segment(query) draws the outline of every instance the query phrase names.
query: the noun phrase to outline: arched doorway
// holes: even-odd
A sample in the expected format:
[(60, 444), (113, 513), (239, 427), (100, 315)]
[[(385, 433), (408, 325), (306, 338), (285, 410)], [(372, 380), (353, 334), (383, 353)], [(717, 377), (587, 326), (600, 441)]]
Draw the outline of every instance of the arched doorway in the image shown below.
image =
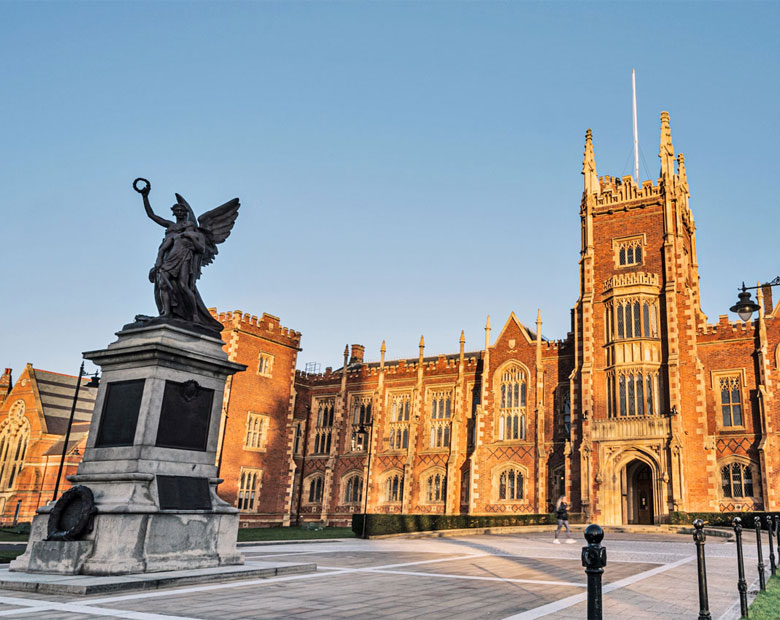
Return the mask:
[(621, 479), (622, 485), (623, 523), (630, 524), (654, 524), (653, 478), (652, 471), (649, 465), (641, 460), (635, 459), (630, 462), (623, 468)]

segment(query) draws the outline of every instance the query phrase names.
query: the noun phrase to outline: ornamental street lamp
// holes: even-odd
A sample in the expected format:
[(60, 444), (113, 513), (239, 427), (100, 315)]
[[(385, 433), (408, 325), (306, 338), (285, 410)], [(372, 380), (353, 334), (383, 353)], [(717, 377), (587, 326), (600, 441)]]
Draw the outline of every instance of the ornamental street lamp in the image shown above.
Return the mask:
[(756, 289), (760, 287), (746, 287), (743, 281), (741, 292), (738, 295), (738, 302), (730, 308), (730, 311), (737, 313), (741, 320), (745, 322), (749, 321), (753, 313), (759, 309), (759, 305), (752, 301), (748, 288), (752, 289)]
[[(84, 363), (82, 362), (77, 380), (69, 419), (56, 481), (52, 501), (56, 501), (67, 450), (80, 389), (81, 385), (81, 380), (85, 373)], [(89, 388), (98, 388), (100, 379), (99, 379), (97, 370), (84, 387)]]
[(371, 460), (371, 440), (373, 424), (373, 418), (367, 422), (362, 422), (356, 432), (356, 437), (360, 437), (360, 445), (367, 446), (368, 456), (367, 469), (363, 486), (363, 498), (364, 504), (362, 524), (362, 530), (361, 539), (367, 539), (366, 530), (367, 512), (369, 484)]
[(737, 313), (741, 319), (745, 322), (749, 321), (752, 313), (758, 310), (760, 306), (750, 299), (750, 294), (746, 291), (765, 287), (763, 286), (780, 286), (780, 276), (776, 276), (773, 280), (762, 285), (751, 287), (746, 287), (743, 281), (741, 291), (738, 295), (738, 302), (730, 308), (730, 311)]

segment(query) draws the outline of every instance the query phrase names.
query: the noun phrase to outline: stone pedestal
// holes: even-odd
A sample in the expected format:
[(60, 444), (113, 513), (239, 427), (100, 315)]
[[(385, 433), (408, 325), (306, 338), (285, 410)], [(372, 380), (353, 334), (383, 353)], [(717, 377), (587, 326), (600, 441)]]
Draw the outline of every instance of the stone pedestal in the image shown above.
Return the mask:
[(244, 563), (236, 548), (239, 511), (216, 496), (216, 456), (225, 379), (246, 366), (229, 362), (220, 339), (162, 323), (151, 327), (127, 328), (118, 333), (118, 340), (102, 350), (85, 353), (85, 357), (103, 368), (86, 450), (76, 475), (69, 478), (73, 483), (91, 488), (97, 509), (91, 530), (76, 541), (46, 541), (48, 522), (53, 504), (40, 508), (33, 522), (30, 541), (24, 554), (10, 564), (11, 571), (104, 575), (201, 568)]

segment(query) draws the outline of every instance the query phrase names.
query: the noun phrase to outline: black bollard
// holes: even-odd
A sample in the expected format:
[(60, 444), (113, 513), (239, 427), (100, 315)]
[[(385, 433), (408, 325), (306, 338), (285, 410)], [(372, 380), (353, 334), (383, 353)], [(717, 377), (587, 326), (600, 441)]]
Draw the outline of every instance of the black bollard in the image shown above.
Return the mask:
[(743, 554), (742, 547), (742, 525), (740, 517), (735, 517), (732, 522), (734, 531), (736, 536), (738, 567), (738, 588), (739, 592), (741, 613), (742, 617), (747, 618), (748, 616), (747, 591), (747, 587), (745, 579)]
[(754, 521), (756, 533), (756, 538), (758, 558), (758, 567), (760, 590), (764, 591), (766, 588), (762, 546), (761, 533), (761, 520), (759, 516), (755, 516)]
[(698, 574), (699, 596), (700, 612), (699, 610), (698, 620), (711, 620), (712, 618), (708, 608), (708, 598), (705, 559), (704, 547), (706, 539), (706, 536), (703, 531), (704, 523), (701, 519), (696, 519), (693, 524), (695, 530), (693, 536), (696, 545), (697, 555)]
[(774, 548), (773, 540), (774, 528), (773, 520), (771, 515), (766, 515), (766, 522), (768, 530), (769, 539), (770, 557), (770, 566), (771, 574), (775, 575), (776, 570), (776, 566)]
[(601, 527), (595, 524), (591, 524), (586, 529), (584, 535), (588, 545), (582, 548), (582, 565), (586, 568), (587, 580), (587, 620), (602, 620), (603, 609), (602, 602), (602, 575), (607, 561), (606, 556), (606, 550), (600, 544), (604, 537), (604, 533)]

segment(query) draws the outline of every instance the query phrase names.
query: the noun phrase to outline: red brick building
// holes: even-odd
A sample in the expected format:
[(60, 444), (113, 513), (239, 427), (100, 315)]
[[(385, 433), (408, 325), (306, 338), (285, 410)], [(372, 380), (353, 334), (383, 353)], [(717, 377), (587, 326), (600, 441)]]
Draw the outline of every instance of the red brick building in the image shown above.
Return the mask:
[[(249, 367), (229, 380), (224, 398), (219, 452), (220, 494), (240, 509), (243, 524), (286, 524), (307, 521), (346, 523), (358, 511), (389, 513), (514, 514), (547, 512), (560, 494), (569, 497), (574, 509), (603, 524), (664, 522), (673, 511), (780, 510), (780, 445), (780, 405), (773, 386), (780, 378), (780, 318), (768, 285), (758, 291), (759, 313), (755, 321), (732, 323), (724, 315), (713, 325), (701, 311), (694, 222), (683, 154), (675, 157), (667, 112), (661, 114), (660, 178), (638, 185), (632, 177), (597, 176), (591, 132), (587, 131), (583, 164), (584, 188), (580, 204), (580, 295), (572, 313), (572, 330), (563, 340), (549, 341), (541, 337), (541, 311), (530, 327), (511, 314), (494, 338), (488, 319), (483, 348), (466, 350), (463, 334), (451, 354), (427, 355), (422, 338), (416, 357), (386, 361), (383, 345), (377, 362), (367, 363), (360, 344), (345, 351), (342, 367), (315, 374), (295, 371), (302, 336), (266, 313), (260, 318), (237, 311), (218, 314), (228, 357)], [(19, 416), (19, 400), (29, 425), (30, 446), (11, 489), (0, 472), (0, 495), (7, 518), (17, 497), (23, 499), (25, 515), (46, 499), (46, 454), (61, 436), (60, 426), (50, 426), (44, 391), (37, 395), (31, 386), (36, 373), (30, 366), (0, 408), (0, 438)], [(0, 451), (0, 471), (16, 463)]]
[[(7, 523), (17, 518), (21, 521), (30, 521), (37, 508), (51, 501), (61, 461), (68, 421), (73, 403), (77, 377), (36, 369), (28, 363), (16, 383), (12, 383), (10, 368), (6, 369), (0, 381), (0, 521)], [(85, 387), (89, 378), (84, 378), (78, 397), (60, 483), (60, 491), (70, 487), (65, 477), (75, 473), (83, 452), (96, 395), (97, 389)]]
[[(295, 389), (310, 407), (301, 507), (304, 519), (343, 522), (363, 507), (363, 479), (368, 479), (368, 512), (479, 514), (546, 512), (560, 494), (569, 497), (575, 509), (603, 524), (664, 522), (672, 511), (776, 510), (780, 508), (779, 451), (780, 403), (773, 392), (780, 362), (780, 321), (768, 286), (759, 291), (760, 316), (753, 323), (731, 323), (725, 315), (712, 325), (700, 308), (695, 231), (683, 154), (675, 158), (668, 113), (661, 114), (660, 178), (637, 185), (632, 177), (598, 177), (590, 130), (586, 136), (580, 220), (581, 230), (580, 295), (572, 315), (572, 332), (561, 342), (541, 339), (541, 313), (533, 330), (511, 315), (493, 341), (488, 320), (484, 349), (465, 353), (462, 337), (458, 353), (426, 357), (422, 340), (416, 358), (364, 363), (362, 347), (355, 347), (341, 369), (316, 376), (297, 374)], [(370, 472), (365, 447), (354, 439), (367, 407), (372, 423)]]

